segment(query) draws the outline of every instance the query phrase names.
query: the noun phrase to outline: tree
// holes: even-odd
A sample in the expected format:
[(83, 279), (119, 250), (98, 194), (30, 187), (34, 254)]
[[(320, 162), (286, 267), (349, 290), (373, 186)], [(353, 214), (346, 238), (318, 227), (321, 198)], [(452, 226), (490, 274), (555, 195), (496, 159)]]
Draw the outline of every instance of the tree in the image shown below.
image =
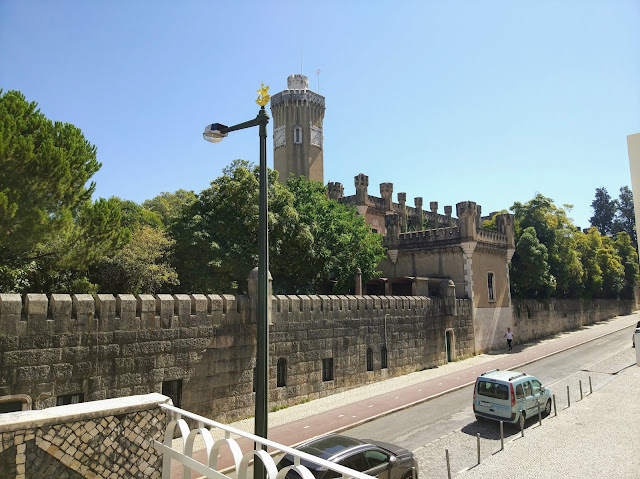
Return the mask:
[(88, 182), (101, 166), (96, 159), (96, 148), (87, 141), (80, 130), (71, 124), (50, 121), (38, 110), (36, 102), (28, 102), (20, 92), (10, 91), (4, 94), (0, 91), (0, 262), (5, 274), (0, 273), (0, 286), (3, 291), (21, 291), (28, 286), (32, 291), (65, 292), (74, 284), (86, 290), (91, 287), (82, 279), (82, 272), (91, 261), (107, 252), (116, 250), (127, 238), (127, 231), (120, 227), (120, 214), (114, 202), (101, 199), (92, 203), (90, 199), (96, 185)]
[(602, 237), (596, 227), (591, 227), (586, 233), (578, 232), (575, 233), (576, 245), (582, 266), (583, 272), (582, 287), (581, 296), (587, 298), (602, 297), (602, 290), (603, 282), (602, 269), (598, 260), (598, 251), (602, 246)]
[(637, 239), (633, 194), (631, 190), (627, 185), (620, 188), (620, 193), (617, 205), (616, 217), (613, 222), (612, 229), (613, 233), (618, 233), (623, 231), (627, 233), (633, 245), (637, 250)]
[(173, 193), (163, 192), (152, 199), (146, 200), (141, 204), (144, 208), (156, 214), (166, 227), (170, 224), (181, 214), (183, 209), (189, 206), (197, 200), (197, 196), (193, 191), (181, 189)]
[(634, 299), (634, 287), (640, 279), (638, 260), (638, 256), (635, 245), (633, 245), (629, 236), (626, 232), (619, 232), (616, 236), (613, 246), (615, 247), (621, 263), (624, 269), (624, 286), (621, 292), (621, 296), (628, 299)]
[[(357, 216), (353, 209), (328, 200), (323, 186), (303, 179), (293, 179), (286, 187), (277, 182), (277, 173), (269, 169), (268, 185), (269, 213), (269, 253), (274, 292), (299, 293), (313, 293), (335, 280), (335, 291), (349, 291), (357, 265), (362, 269), (364, 277), (371, 277), (382, 252), (381, 240), (378, 235), (369, 232), (362, 218)], [(197, 200), (183, 210), (182, 214), (170, 225), (170, 232), (176, 241), (173, 258), (182, 286), (190, 291), (207, 292), (246, 292), (246, 280), (251, 269), (257, 265), (258, 201), (258, 167), (245, 161), (237, 160), (223, 170), (223, 175), (212, 182), (210, 187), (199, 194)]]
[(319, 292), (330, 282), (335, 281), (333, 292), (340, 293), (349, 293), (353, 288), (355, 271), (359, 267), (362, 273), (362, 280), (366, 281), (376, 275), (375, 269), (384, 256), (381, 236), (371, 232), (363, 217), (358, 215), (356, 209), (342, 204), (328, 198), (327, 188), (319, 182), (311, 181), (303, 177), (288, 179), (286, 186), (289, 191), (293, 193), (294, 200), (293, 205), (298, 213), (301, 222), (311, 234), (311, 243), (309, 249), (299, 258), (303, 260), (297, 265), (298, 269), (292, 278), (298, 278), (298, 281), (289, 281), (287, 292)]
[(605, 187), (601, 188), (596, 188), (595, 198), (591, 204), (594, 213), (590, 220), (591, 225), (597, 227), (602, 235), (606, 235), (612, 232), (613, 221), (618, 207), (617, 201), (611, 198)]
[(548, 254), (546, 246), (539, 241), (536, 234), (536, 230), (532, 227), (527, 227), (522, 233), (516, 245), (516, 251), (512, 259), (510, 276), (511, 280), (511, 285), (514, 295), (520, 297), (549, 297), (555, 290), (555, 279), (550, 272), (550, 267), (548, 261)]

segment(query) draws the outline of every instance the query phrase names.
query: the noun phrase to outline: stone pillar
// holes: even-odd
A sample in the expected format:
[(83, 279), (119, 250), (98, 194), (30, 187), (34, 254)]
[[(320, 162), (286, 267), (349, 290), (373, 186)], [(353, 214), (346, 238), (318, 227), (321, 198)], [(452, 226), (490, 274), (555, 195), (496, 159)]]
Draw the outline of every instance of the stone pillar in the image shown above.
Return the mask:
[(400, 219), (398, 213), (390, 213), (385, 216), (385, 224), (386, 234), (384, 243), (388, 250), (388, 255), (394, 265), (396, 263), (398, 254), (399, 237), (400, 229)]
[(418, 225), (418, 230), (422, 230), (424, 228), (423, 225), (424, 221), (423, 208), (423, 198), (421, 197), (414, 197), (414, 202), (417, 214), (418, 221), (419, 227)]
[(457, 215), (459, 219), (459, 224), (460, 234), (462, 241), (474, 241), (477, 237), (477, 206), (475, 202), (468, 201), (457, 203), (456, 207)]
[(446, 217), (447, 226), (451, 226), (452, 224), (452, 206), (449, 205), (444, 207), (444, 210)]
[(368, 198), (368, 176), (361, 173), (354, 177), (354, 182), (356, 190), (356, 205), (366, 205)]
[(431, 201), (430, 204), (430, 208), (433, 219), (436, 226), (437, 228), (438, 210), (438, 202), (436, 201)]
[(338, 182), (328, 182), (328, 194), (329, 198), (337, 201), (341, 199), (344, 195), (344, 188), (342, 184)]
[(507, 245), (510, 248), (515, 248), (514, 223), (514, 214), (503, 213), (505, 214), (499, 214), (495, 216), (496, 225), (499, 232), (503, 233), (506, 237)]
[(398, 202), (400, 206), (400, 227), (402, 232), (407, 232), (407, 222), (406, 199), (406, 192), (402, 192), (398, 194)]
[(457, 307), (455, 290), (455, 286), (454, 282), (450, 279), (446, 280), (447, 279), (441, 281), (439, 286), (440, 292), (440, 297), (444, 299), (445, 309), (445, 315), (457, 315)]
[[(248, 278), (248, 293), (251, 310), (251, 321), (253, 324), (257, 324), (258, 303), (258, 266), (252, 269)], [(272, 277), (270, 271), (267, 271), (267, 296), (268, 300), (267, 303), (267, 318), (269, 326), (273, 324), (272, 319)]]
[(481, 215), (482, 209), (480, 205), (477, 205), (477, 209), (476, 226), (478, 229), (482, 227), (482, 222)]
[(380, 183), (380, 194), (384, 201), (385, 205), (385, 209), (387, 213), (392, 212), (392, 203), (393, 183)]
[(359, 267), (356, 269), (355, 278), (355, 295), (358, 296), (362, 295), (362, 275), (361, 270)]

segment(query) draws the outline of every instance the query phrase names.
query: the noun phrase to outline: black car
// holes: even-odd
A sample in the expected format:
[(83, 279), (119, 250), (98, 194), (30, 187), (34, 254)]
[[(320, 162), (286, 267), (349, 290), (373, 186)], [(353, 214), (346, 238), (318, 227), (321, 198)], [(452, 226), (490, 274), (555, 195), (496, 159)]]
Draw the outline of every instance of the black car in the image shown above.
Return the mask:
[[(399, 446), (373, 440), (362, 440), (335, 434), (330, 434), (304, 443), (296, 448), (301, 451), (338, 464), (381, 479), (418, 479), (418, 464), (412, 452)], [(302, 460), (301, 464), (309, 469), (316, 479), (330, 479), (341, 477), (341, 475), (324, 467)], [(286, 454), (277, 465), (278, 471), (295, 463), (292, 455)], [(300, 475), (291, 469), (286, 475), (286, 479), (300, 479)]]

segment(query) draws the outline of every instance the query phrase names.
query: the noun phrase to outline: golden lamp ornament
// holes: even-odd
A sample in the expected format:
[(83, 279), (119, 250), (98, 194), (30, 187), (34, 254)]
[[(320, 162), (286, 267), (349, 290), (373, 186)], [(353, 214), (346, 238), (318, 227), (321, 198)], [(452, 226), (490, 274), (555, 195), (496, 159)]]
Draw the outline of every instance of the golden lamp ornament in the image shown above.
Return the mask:
[(256, 102), (259, 106), (264, 107), (268, 103), (270, 99), (270, 95), (268, 94), (269, 86), (265, 86), (263, 82), (262, 81), (261, 86), (261, 87), (257, 92), (259, 96), (256, 100)]

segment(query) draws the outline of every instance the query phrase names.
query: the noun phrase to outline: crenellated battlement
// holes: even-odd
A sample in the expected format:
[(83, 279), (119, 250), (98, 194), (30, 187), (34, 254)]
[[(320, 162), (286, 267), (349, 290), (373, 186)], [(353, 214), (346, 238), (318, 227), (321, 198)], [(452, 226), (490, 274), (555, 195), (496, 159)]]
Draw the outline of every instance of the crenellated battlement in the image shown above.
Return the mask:
[(399, 236), (399, 246), (402, 248), (410, 248), (432, 246), (436, 243), (446, 241), (448, 242), (460, 240), (460, 232), (458, 227), (454, 226), (455, 227), (437, 228), (411, 232), (401, 233)]
[(497, 231), (489, 230), (481, 228), (477, 230), (478, 234), (477, 239), (484, 242), (505, 245), (507, 244), (507, 238), (505, 234)]

